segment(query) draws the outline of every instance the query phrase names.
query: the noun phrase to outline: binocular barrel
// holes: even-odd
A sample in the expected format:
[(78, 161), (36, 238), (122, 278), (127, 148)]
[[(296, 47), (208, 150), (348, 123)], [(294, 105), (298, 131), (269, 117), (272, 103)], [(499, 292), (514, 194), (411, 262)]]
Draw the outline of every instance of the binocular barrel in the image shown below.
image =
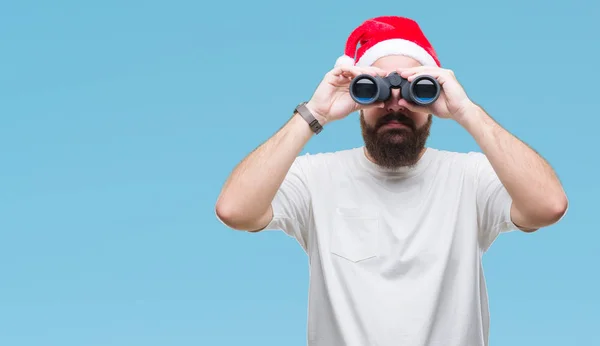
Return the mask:
[(423, 106), (429, 105), (435, 102), (439, 96), (441, 89), (440, 85), (434, 77), (426, 75), (422, 75), (418, 76), (411, 82), (401, 76), (395, 72), (385, 77), (375, 76), (367, 74), (362, 74), (354, 78), (351, 83), (349, 89), (351, 96), (355, 102), (365, 105), (388, 100), (391, 95), (391, 89), (396, 88), (401, 89), (401, 94), (403, 98), (412, 103)]

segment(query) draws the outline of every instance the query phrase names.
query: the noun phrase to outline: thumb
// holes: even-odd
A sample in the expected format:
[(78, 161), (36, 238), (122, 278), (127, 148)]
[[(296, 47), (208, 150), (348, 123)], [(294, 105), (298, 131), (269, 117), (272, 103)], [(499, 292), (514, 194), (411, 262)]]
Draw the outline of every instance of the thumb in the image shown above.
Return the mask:
[(385, 102), (381, 101), (379, 102), (377, 102), (365, 105), (357, 103), (357, 109), (360, 110), (366, 110), (379, 108), (380, 109), (385, 108)]

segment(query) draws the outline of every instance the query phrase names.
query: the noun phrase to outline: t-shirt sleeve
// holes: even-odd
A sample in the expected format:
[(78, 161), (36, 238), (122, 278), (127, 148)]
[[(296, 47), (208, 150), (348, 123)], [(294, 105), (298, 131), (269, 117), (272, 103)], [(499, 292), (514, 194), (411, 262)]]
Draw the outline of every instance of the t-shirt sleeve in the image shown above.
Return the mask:
[(475, 159), (476, 175), (475, 179), (476, 189), (476, 201), (479, 226), (479, 232), (480, 242), (483, 250), (487, 251), (496, 238), (502, 233), (519, 229), (513, 222), (511, 218), (511, 213), (512, 199), (508, 192), (500, 180), (486, 156), (481, 153), (473, 153)]
[(310, 201), (311, 197), (308, 185), (307, 172), (307, 168), (309, 156), (307, 155), (297, 157), (285, 177), (272, 202), (273, 213), (273, 217), (269, 224), (265, 227), (265, 230), (281, 230), (290, 236), (296, 239), (303, 249), (308, 252), (308, 238), (309, 228), (311, 224), (311, 205)]

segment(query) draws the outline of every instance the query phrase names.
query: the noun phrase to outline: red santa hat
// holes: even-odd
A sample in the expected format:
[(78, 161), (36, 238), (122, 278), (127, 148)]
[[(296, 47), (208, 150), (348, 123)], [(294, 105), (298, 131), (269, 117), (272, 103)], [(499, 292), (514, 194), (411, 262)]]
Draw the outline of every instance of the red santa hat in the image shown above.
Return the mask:
[(410, 57), (418, 61), (425, 66), (441, 66), (434, 49), (416, 22), (408, 18), (393, 16), (382, 16), (367, 20), (354, 30), (348, 38), (343, 55), (336, 60), (336, 66), (344, 65), (369, 66), (381, 57), (392, 55), (401, 55)]

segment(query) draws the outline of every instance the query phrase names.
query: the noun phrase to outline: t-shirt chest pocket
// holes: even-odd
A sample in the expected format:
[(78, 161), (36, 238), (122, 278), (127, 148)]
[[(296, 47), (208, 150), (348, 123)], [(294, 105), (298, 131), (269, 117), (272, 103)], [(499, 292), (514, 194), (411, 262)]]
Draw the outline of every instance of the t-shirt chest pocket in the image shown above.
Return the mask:
[(330, 252), (353, 262), (357, 262), (378, 256), (380, 249), (379, 242), (380, 236), (379, 227), (380, 229), (378, 212), (369, 209), (357, 208), (349, 208), (337, 207), (332, 218), (332, 226), (329, 239)]

